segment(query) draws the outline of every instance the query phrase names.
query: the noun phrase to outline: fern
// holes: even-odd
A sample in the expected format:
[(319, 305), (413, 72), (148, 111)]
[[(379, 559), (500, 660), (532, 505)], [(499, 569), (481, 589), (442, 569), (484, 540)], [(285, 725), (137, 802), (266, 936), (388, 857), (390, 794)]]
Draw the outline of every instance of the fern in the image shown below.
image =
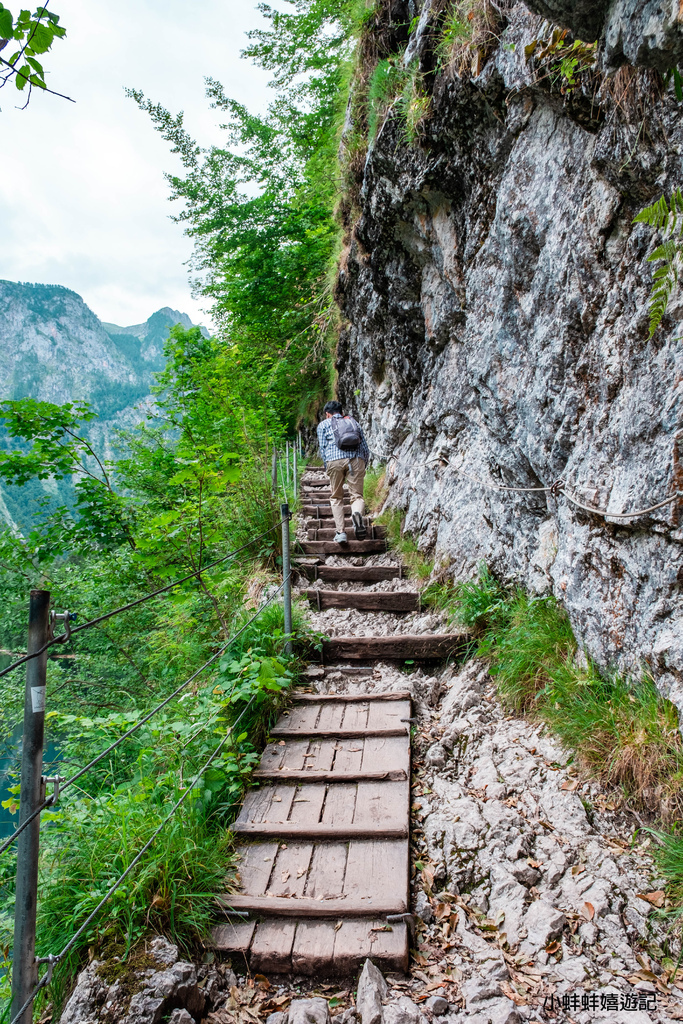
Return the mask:
[(650, 302), (650, 319), (649, 332), (650, 338), (660, 324), (668, 306), (672, 293), (679, 279), (679, 273), (683, 264), (683, 194), (680, 188), (672, 194), (669, 204), (664, 196), (643, 210), (635, 217), (634, 222), (646, 223), (656, 230), (661, 231), (665, 237), (663, 243), (647, 258), (651, 262), (664, 262), (654, 271)]

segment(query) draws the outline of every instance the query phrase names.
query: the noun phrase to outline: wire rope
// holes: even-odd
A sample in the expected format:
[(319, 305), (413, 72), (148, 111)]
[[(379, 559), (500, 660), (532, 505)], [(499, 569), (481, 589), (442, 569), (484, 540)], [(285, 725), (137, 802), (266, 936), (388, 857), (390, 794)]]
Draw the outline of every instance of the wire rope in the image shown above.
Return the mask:
[[(209, 659), (175, 690), (139, 721), (108, 747), (72, 776), (59, 786), (60, 795), (66, 788), (72, 785), (88, 771), (100, 762), (126, 739), (137, 731), (156, 714), (182, 692), (195, 678), (218, 658), (254, 621), (268, 605), (272, 603), (285, 586), (285, 579), (276, 590), (245, 624)], [(55, 803), (54, 794), (48, 798), (36, 809), (32, 813), (0, 847), (0, 854), (6, 851), (37, 815), (43, 810)], [(287, 578), (291, 578), (291, 571)]]
[(283, 521), (281, 521), (240, 547), (203, 567), (175, 581), (125, 605), (113, 610), (72, 629), (67, 633), (51, 639), (38, 650), (24, 656), (8, 667), (0, 671), (0, 678), (21, 665), (43, 653), (49, 648), (56, 644), (62, 643), (67, 639), (112, 617), (139, 605), (171, 589), (233, 557), (281, 526)]

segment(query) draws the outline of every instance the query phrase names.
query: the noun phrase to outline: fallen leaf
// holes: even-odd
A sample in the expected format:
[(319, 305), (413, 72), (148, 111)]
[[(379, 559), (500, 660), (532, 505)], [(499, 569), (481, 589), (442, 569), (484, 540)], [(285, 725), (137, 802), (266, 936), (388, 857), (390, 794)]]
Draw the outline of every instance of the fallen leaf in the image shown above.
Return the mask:
[(510, 983), (506, 981), (500, 982), (500, 987), (504, 994), (517, 1005), (527, 1005), (527, 1001), (516, 991)]
[(334, 929), (336, 933), (342, 926), (343, 922), (344, 921), (340, 920), (335, 924)]
[(665, 897), (665, 892), (660, 890), (661, 891), (657, 891), (646, 893), (638, 893), (637, 897), (649, 903), (656, 908), (660, 908), (664, 905)]
[(571, 875), (575, 876), (585, 871), (585, 865), (574, 865), (571, 870)]
[(581, 912), (581, 916), (588, 922), (592, 921), (595, 915), (595, 909), (593, 905), (589, 902), (585, 902), (582, 908)]
[(577, 789), (579, 785), (579, 781), (575, 779), (570, 780), (568, 779), (561, 785), (561, 790), (573, 792)]
[(536, 869), (541, 867), (541, 862), (539, 862), (531, 858), (527, 858), (527, 864), (531, 867)]
[(264, 974), (254, 974), (254, 981), (258, 984), (260, 988), (267, 989), (271, 987), (271, 983)]
[(297, 871), (297, 878), (301, 878), (306, 872), (308, 868), (304, 867), (302, 868), (298, 868)]
[(545, 950), (548, 955), (551, 955), (557, 952), (561, 948), (561, 944), (559, 941), (555, 941), (546, 946)]
[(272, 801), (275, 802), (282, 802), (282, 798), (278, 796), (273, 796)]

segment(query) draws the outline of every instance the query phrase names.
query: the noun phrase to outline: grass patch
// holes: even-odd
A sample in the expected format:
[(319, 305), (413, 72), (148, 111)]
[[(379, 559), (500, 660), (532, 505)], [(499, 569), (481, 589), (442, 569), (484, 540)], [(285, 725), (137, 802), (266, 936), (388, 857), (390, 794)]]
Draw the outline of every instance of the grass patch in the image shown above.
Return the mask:
[(419, 549), (416, 539), (409, 533), (404, 532), (405, 517), (399, 508), (386, 509), (378, 518), (377, 522), (386, 526), (389, 546), (398, 551), (411, 574), (421, 580), (429, 579), (434, 567), (433, 562), (427, 559)]
[(437, 55), (442, 68), (463, 77), (468, 76), (475, 77), (479, 75), (488, 56), (496, 45), (503, 27), (502, 4), (495, 4), (490, 0), (454, 0), (447, 9), (443, 18), (440, 37), (437, 47)]
[(379, 513), (388, 495), (389, 489), (386, 480), (386, 467), (380, 466), (367, 470), (364, 479), (364, 496), (366, 507), (369, 513), (373, 515)]
[(665, 821), (671, 821), (683, 810), (683, 752), (676, 708), (659, 693), (650, 677), (634, 680), (602, 672), (579, 651), (567, 615), (552, 596), (531, 597), (519, 588), (505, 589), (483, 565), (476, 580), (435, 589), (435, 602), (477, 633), (477, 655), (490, 659), (490, 670), (505, 705), (541, 720), (572, 750), (585, 769), (608, 785), (619, 787), (634, 806), (660, 816)]

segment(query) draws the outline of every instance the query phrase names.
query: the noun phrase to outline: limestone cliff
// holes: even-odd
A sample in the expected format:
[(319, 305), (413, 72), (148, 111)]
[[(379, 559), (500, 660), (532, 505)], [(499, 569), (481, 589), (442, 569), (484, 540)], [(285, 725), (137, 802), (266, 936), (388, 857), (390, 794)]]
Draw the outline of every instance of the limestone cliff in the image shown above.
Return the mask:
[[(411, 4), (386, 6), (386, 19), (413, 27), (402, 62), (422, 75), (430, 106), (411, 143), (396, 106), (390, 106), (359, 170), (355, 214), (349, 214), (337, 289), (344, 322), (337, 357), (340, 398), (366, 422), (372, 446), (389, 463), (390, 503), (406, 509), (406, 528), (459, 578), (469, 576), (482, 558), (498, 573), (541, 592), (552, 591), (566, 606), (578, 639), (599, 662), (631, 670), (649, 665), (661, 687), (683, 708), (683, 502), (670, 503), (648, 516), (622, 521), (584, 512), (561, 494), (498, 488), (541, 488), (561, 480), (578, 500), (616, 514), (649, 507), (683, 486), (678, 438), (683, 437), (683, 352), (680, 339), (680, 297), (651, 341), (648, 337), (647, 304), (653, 266), (645, 259), (658, 240), (632, 218), (648, 202), (682, 184), (683, 109), (658, 72), (680, 51), (679, 5), (555, 0), (498, 5), (496, 38), (465, 73), (439, 64), (438, 47), (445, 5), (426, 0), (421, 12)], [(554, 13), (565, 25), (600, 41), (574, 87), (533, 57), (552, 39), (553, 26), (542, 15)]]

